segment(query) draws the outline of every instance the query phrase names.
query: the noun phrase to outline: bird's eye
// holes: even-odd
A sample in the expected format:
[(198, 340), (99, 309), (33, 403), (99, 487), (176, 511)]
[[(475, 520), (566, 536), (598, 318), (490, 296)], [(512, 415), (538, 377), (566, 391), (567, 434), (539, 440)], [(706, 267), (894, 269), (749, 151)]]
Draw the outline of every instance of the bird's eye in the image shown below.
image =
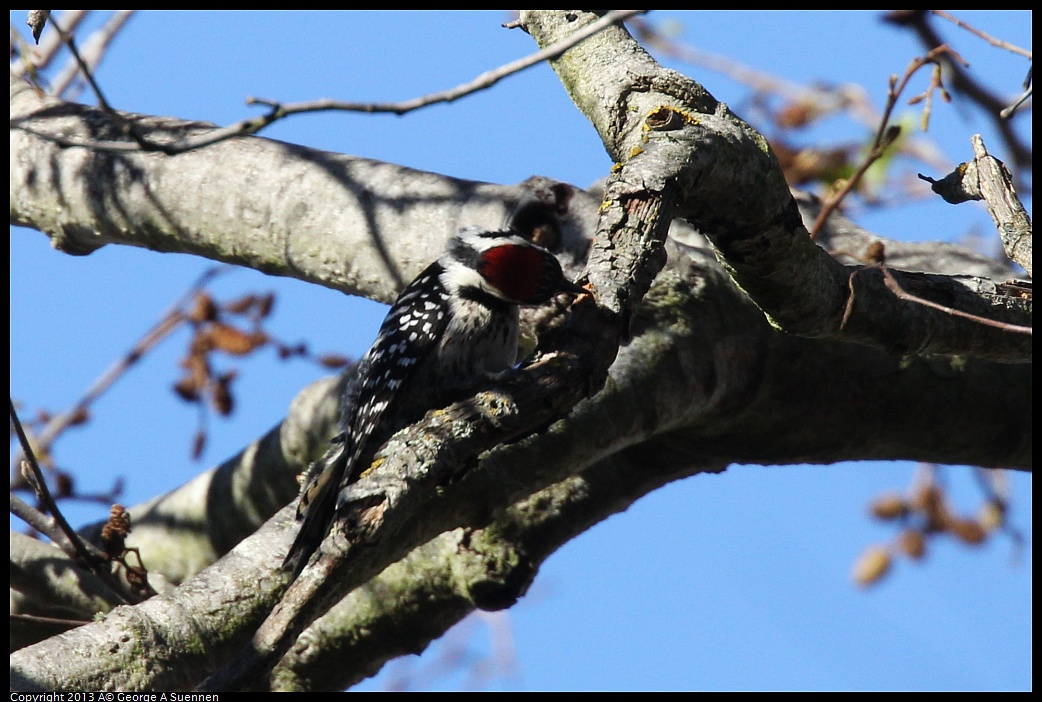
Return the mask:
[(557, 215), (542, 202), (532, 202), (524, 205), (515, 212), (511, 219), (511, 228), (517, 231), (524, 238), (538, 245), (551, 251), (556, 250), (560, 243), (561, 235)]

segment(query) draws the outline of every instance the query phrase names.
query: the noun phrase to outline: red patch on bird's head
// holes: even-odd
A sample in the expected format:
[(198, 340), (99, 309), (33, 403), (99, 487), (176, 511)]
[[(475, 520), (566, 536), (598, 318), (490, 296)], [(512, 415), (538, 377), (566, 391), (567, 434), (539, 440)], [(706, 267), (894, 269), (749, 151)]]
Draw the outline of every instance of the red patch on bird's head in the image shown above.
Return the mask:
[(532, 247), (509, 244), (491, 248), (481, 253), (478, 271), (490, 286), (494, 288), (507, 300), (521, 304), (531, 304), (545, 301), (552, 291), (546, 290), (546, 267), (553, 264), (547, 260), (549, 254)]

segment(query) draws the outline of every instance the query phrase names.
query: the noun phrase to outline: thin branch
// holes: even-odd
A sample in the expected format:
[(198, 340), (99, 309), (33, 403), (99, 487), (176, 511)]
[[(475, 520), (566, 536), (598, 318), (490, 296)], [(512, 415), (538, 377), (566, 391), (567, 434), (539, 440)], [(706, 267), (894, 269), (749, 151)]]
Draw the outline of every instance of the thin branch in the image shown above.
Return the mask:
[(999, 112), (1001, 118), (1007, 119), (1013, 115), (1032, 95), (1032, 68), (1029, 67), (1027, 75), (1023, 83), (1024, 90), (1021, 95), (1014, 99), (1012, 103)]
[[(10, 513), (21, 519), (34, 530), (44, 535), (56, 544), (62, 544), (62, 550), (68, 552), (69, 543), (64, 537), (64, 533), (57, 527), (55, 521), (39, 510), (27, 503), (13, 492), (9, 494)], [(25, 480), (35, 489), (38, 482), (38, 477)], [(28, 467), (24, 472), (30, 475)]]
[(775, 95), (792, 102), (804, 104), (811, 103), (818, 114), (825, 115), (840, 111), (848, 112), (862, 124), (873, 128), (878, 122), (878, 115), (871, 105), (863, 88), (856, 84), (846, 84), (833, 86), (805, 85), (753, 68), (729, 57), (713, 54), (691, 46), (681, 44), (664, 36), (655, 26), (643, 19), (636, 19), (630, 25), (640, 40), (648, 46), (663, 54), (692, 65), (714, 71), (750, 88), (757, 93)]
[(76, 619), (52, 617), (24, 614), (10, 614), (10, 621), (15, 621), (30, 624), (46, 624), (62, 626), (67, 629), (81, 626), (90, 622), (90, 619)]
[[(19, 419), (12, 399), (10, 403), (11, 423), (15, 430), (26, 458), (22, 461), (23, 477), (32, 487), (41, 505), (52, 516), (49, 520), (15, 496), (11, 495), (11, 510), (18, 515), (25, 514), (30, 517), (29, 523), (45, 525), (48, 520), (55, 527), (39, 530), (46, 535), (68, 555), (90, 570), (124, 603), (136, 604), (157, 593), (147, 582), (147, 574), (143, 575), (144, 569), (130, 567), (122, 557), (112, 557), (83, 538), (72, 528), (58, 507), (49, 490), (37, 460)], [(114, 561), (123, 565), (130, 589), (116, 576), (109, 565)], [(129, 517), (126, 526), (129, 532)], [(31, 514), (30, 510), (35, 511), (37, 515)]]
[[(1007, 108), (1007, 100), (996, 95), (972, 78), (970, 74), (956, 62), (946, 62), (946, 67), (951, 71), (947, 81), (953, 90), (966, 96), (992, 119), (1011, 156), (1011, 162), (1018, 168), (1030, 170), (1033, 164), (1032, 150), (1014, 129), (1010, 121), (1002, 116), (1003, 110)], [(884, 16), (884, 20), (899, 26), (909, 27), (917, 34), (921, 42), (930, 49), (936, 48), (944, 43), (930, 21), (930, 15), (927, 11), (902, 10), (889, 12)]]
[[(50, 537), (55, 544), (60, 544), (69, 556), (75, 558), (88, 567), (110, 588), (115, 595), (128, 604), (139, 600), (128, 595), (125, 589), (107, 567), (109, 560), (106, 554), (85, 540), (73, 530), (59, 509), (48, 489), (41, 470), (15, 409), (13, 399), (10, 403), (11, 422), (19, 439), (25, 459), (21, 464), (25, 467), (26, 479), (32, 486), (42, 506), (51, 516), (51, 521), (58, 531), (47, 529), (41, 531)], [(17, 498), (12, 496), (12, 510), (21, 513), (27, 511), (15, 502)], [(40, 523), (38, 518), (34, 523)]]
[[(231, 269), (229, 266), (215, 266), (206, 270), (172, 306), (162, 317), (160, 321), (141, 338), (125, 355), (106, 370), (71, 409), (50, 419), (37, 438), (37, 445), (47, 452), (59, 435), (86, 413), (90, 406), (133, 366), (137, 363), (146, 352), (171, 333), (185, 320), (185, 315), (181, 310), (195, 295), (217, 275)], [(16, 462), (22, 457), (16, 456)]]
[[(939, 56), (946, 54), (950, 55), (957, 61), (964, 64), (966, 62), (946, 45), (942, 45), (933, 49), (924, 56), (913, 59), (907, 68), (903, 77), (898, 82), (895, 76), (891, 77), (886, 106), (871, 147), (862, 163), (851, 177), (847, 179), (843, 186), (824, 201), (822, 208), (809, 230), (811, 238), (815, 238), (829, 216), (841, 203), (846, 196), (855, 189), (872, 164), (882, 157), (887, 149), (900, 135), (900, 128), (896, 125), (889, 125), (890, 118), (900, 96), (914, 73), (927, 64), (937, 64)], [(935, 73), (927, 95), (935, 86), (943, 90), (939, 73)]]
[(1019, 334), (1032, 335), (1032, 327), (1010, 324), (989, 319), (976, 315), (971, 314), (921, 298), (904, 290), (893, 277), (886, 265), (881, 263), (879, 266), (883, 274), (886, 286), (894, 295), (900, 299), (923, 305), (951, 315), (960, 317), (988, 326)]
[(99, 102), (99, 105), (103, 110), (111, 115), (115, 114), (114, 109), (110, 106), (103, 93), (100, 87), (93, 77), (91, 69), (84, 60), (78, 50), (74, 39), (71, 34), (66, 32), (58, 23), (52, 21), (52, 25), (69, 50), (79, 69), (91, 86)]
[(904, 290), (891, 273), (885, 262), (886, 258), (885, 249), (881, 242), (876, 242), (863, 257), (868, 263), (865, 267), (854, 270), (849, 276), (848, 283), (850, 294), (840, 324), (841, 329), (845, 327), (853, 311), (855, 294), (854, 279), (860, 272), (870, 268), (878, 268), (882, 273), (886, 288), (899, 299), (928, 307), (947, 314), (1005, 331), (1032, 336), (1032, 327), (1017, 325), (990, 319), (982, 316), (969, 313), (925, 299)]
[(109, 104), (102, 91), (100, 86), (95, 79), (91, 68), (84, 59), (77, 48), (75, 40), (71, 33), (67, 33), (58, 23), (52, 21), (52, 25), (66, 45), (83, 75), (90, 85), (98, 100), (100, 108), (120, 127), (120, 131), (128, 136), (143, 150), (151, 150), (150, 144), (138, 135), (132, 124), (128, 121)]
[[(947, 12), (942, 10), (931, 10), (932, 13), (951, 22), (975, 35), (993, 46), (1009, 51), (1032, 60), (1032, 52), (1005, 41), (996, 38), (966, 23)], [(1006, 120), (1032, 95), (1031, 84), (1031, 69), (1029, 68), (1027, 78), (1024, 83), (1024, 92), (1009, 105), (1000, 111), (999, 116)]]
[[(31, 445), (18, 416), (14, 405), (14, 401), (10, 399), (10, 419), (21, 446), (24, 458), (20, 462), (26, 482), (32, 487), (39, 501), (61, 533), (53, 535), (60, 537), (54, 541), (64, 543), (72, 547), (71, 557), (77, 555), (86, 563), (95, 558), (104, 558), (103, 554), (82, 540), (70, 526), (58, 508), (48, 488), (43, 474)], [(53, 532), (49, 529), (43, 531), (50, 536)]]
[(998, 48), (1001, 48), (1030, 59), (1032, 58), (1032, 52), (1021, 48), (1006, 41), (995, 38), (984, 32), (966, 23), (947, 12), (942, 10), (931, 10), (932, 13), (940, 17), (953, 23), (961, 28), (966, 30), (990, 44)]
[[(855, 123), (876, 129), (880, 122), (880, 114), (872, 105), (864, 87), (853, 83), (833, 85), (803, 85), (745, 65), (729, 57), (716, 55), (683, 44), (663, 35), (653, 24), (642, 18), (637, 18), (626, 24), (644, 44), (663, 54), (698, 67), (717, 72), (749, 87), (753, 92), (754, 105), (765, 109), (765, 118), (784, 131), (839, 113), (846, 115)], [(899, 153), (943, 169), (950, 168), (936, 144), (924, 135), (899, 141)], [(797, 150), (802, 155), (796, 160), (803, 161), (803, 155), (815, 154), (810, 160), (816, 164), (807, 168), (813, 181), (821, 180), (823, 165), (834, 155), (842, 154), (843, 164), (853, 161), (846, 155), (857, 150), (857, 146), (841, 145), (832, 149), (818, 148)], [(768, 140), (781, 161), (792, 186), (799, 186), (799, 168), (784, 164), (784, 152), (787, 146), (779, 137), (768, 136)], [(760, 96), (776, 97), (784, 103), (776, 110), (770, 109)], [(908, 193), (913, 197), (925, 196), (925, 191)]]
[(249, 98), (246, 104), (259, 104), (272, 108), (266, 115), (248, 119), (187, 139), (168, 144), (160, 144), (141, 140), (130, 131), (135, 143), (119, 141), (98, 141), (71, 139), (38, 132), (21, 124), (17, 127), (37, 136), (51, 140), (65, 147), (82, 147), (102, 151), (128, 152), (145, 151), (157, 151), (170, 155), (178, 154), (208, 146), (235, 137), (255, 134), (276, 121), (292, 114), (335, 110), (371, 113), (391, 113), (399, 115), (438, 103), (451, 102), (465, 96), (490, 87), (504, 78), (547, 60), (555, 59), (583, 40), (609, 26), (624, 21), (646, 10), (613, 10), (572, 36), (529, 56), (481, 74), (473, 80), (448, 90), (396, 103), (362, 103), (326, 99), (286, 104), (259, 98)]
[(250, 98), (247, 103), (268, 105), (283, 115), (313, 111), (338, 110), (378, 113), (391, 113), (399, 115), (435, 104), (454, 101), (462, 97), (490, 87), (506, 77), (548, 60), (553, 60), (580, 42), (609, 26), (647, 11), (643, 10), (613, 10), (573, 35), (551, 46), (520, 59), (483, 73), (472, 80), (447, 90), (401, 102), (379, 103), (365, 103), (349, 102), (326, 99), (285, 105), (272, 101)]
[[(103, 58), (105, 51), (126, 23), (133, 15), (135, 11), (131, 10), (122, 10), (114, 12), (107, 22), (87, 39), (82, 50), (82, 60), (91, 72), (97, 68)], [(63, 95), (81, 69), (78, 62), (66, 67), (55, 79), (52, 84), (52, 91), (54, 95)]]

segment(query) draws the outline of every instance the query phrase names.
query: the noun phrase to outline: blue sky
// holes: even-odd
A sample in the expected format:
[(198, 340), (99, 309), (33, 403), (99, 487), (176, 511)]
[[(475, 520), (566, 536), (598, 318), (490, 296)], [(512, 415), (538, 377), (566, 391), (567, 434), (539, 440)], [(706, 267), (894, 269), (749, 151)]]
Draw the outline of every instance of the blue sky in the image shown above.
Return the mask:
[[(867, 517), (864, 505), (883, 489), (905, 490), (913, 478), (914, 464), (866, 462), (824, 466), (734, 466), (722, 475), (697, 477), (668, 486), (578, 538), (548, 560), (527, 597), (510, 611), (471, 620), (421, 657), (394, 663), (360, 689), (380, 689), (404, 678), (416, 689), (461, 689), (473, 684), (475, 667), (442, 664), (461, 645), (467, 660), (508, 659), (480, 684), (495, 690), (863, 689), (1031, 689), (1031, 476), (1011, 475), (1013, 524), (1028, 537), (1020, 556), (1007, 537), (975, 549), (941, 540), (921, 566), (900, 562), (884, 583), (866, 592), (850, 585), (851, 564), (866, 545), (891, 539), (893, 531)], [(247, 96), (293, 101), (327, 97), (355, 100), (400, 100), (451, 87), (536, 49), (526, 33), (501, 28), (504, 12), (419, 13), (138, 13), (115, 43), (97, 75), (110, 102), (120, 109), (226, 123), (254, 114), (244, 103)], [(58, 254), (38, 232), (13, 230), (11, 238), (11, 393), (27, 410), (67, 408), (211, 263), (193, 257), (108, 247), (82, 259)], [(326, 113), (296, 117), (273, 126), (264, 136), (477, 180), (514, 183), (536, 173), (584, 186), (604, 176), (611, 165), (593, 129), (571, 104), (549, 67), (540, 66), (462, 101), (399, 117)], [(170, 392), (187, 339), (186, 332), (156, 351), (96, 405), (92, 423), (63, 437), (55, 452), (86, 492), (105, 490), (118, 475), (126, 479), (125, 503), (133, 504), (170, 489), (228, 456), (280, 420), (295, 392), (324, 372), (302, 361), (279, 362), (270, 354), (239, 367), (237, 413), (229, 420), (211, 419), (207, 454), (198, 465), (187, 458), (197, 415)], [(677, 31), (680, 41), (793, 82), (860, 83), (880, 110), (889, 73), (900, 73), (921, 50), (908, 35), (881, 24), (878, 12), (662, 12), (648, 17)], [(228, 298), (246, 291), (276, 291), (279, 299), (268, 330), (287, 342), (306, 340), (312, 349), (358, 356), (371, 342), (386, 308), (295, 281), (237, 270), (219, 277), (213, 290)], [(881, 211), (855, 207), (851, 216), (882, 235), (912, 241), (995, 235), (984, 209), (929, 200)], [(940, 28), (969, 62), (974, 75), (1003, 95), (1018, 94), (1028, 63), (945, 24)], [(980, 131), (995, 155), (1004, 156), (990, 123), (957, 101), (935, 105), (929, 136), (953, 163), (969, 157), (969, 135)], [(1031, 13), (991, 11), (958, 15), (999, 38), (1031, 49)], [(747, 89), (716, 72), (664, 60), (698, 80), (741, 115), (752, 108)], [(972, 513), (981, 501), (971, 470), (954, 466), (943, 473), (958, 508)], [(832, 117), (805, 137), (841, 143), (865, 139), (864, 127)], [(72, 523), (97, 520), (106, 514), (100, 506), (69, 506)], [(21, 12), (11, 14), (14, 27), (25, 23)]]

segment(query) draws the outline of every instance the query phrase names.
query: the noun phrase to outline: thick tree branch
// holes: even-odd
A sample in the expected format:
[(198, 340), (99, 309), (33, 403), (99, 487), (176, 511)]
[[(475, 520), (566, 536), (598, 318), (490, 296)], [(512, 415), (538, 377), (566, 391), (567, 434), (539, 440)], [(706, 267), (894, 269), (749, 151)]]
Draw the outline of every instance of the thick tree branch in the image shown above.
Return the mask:
[[(656, 151), (655, 159), (669, 152), (671, 160), (661, 165), (663, 173), (673, 173), (679, 186), (676, 214), (700, 229), (712, 242), (735, 281), (780, 329), (816, 338), (832, 338), (882, 346), (893, 353), (957, 353), (1004, 361), (1031, 361), (1031, 339), (899, 299), (887, 291), (880, 271), (860, 271), (851, 283), (856, 267), (844, 267), (811, 240), (775, 159), (764, 139), (691, 79), (658, 66), (620, 27), (612, 27), (570, 50), (552, 64), (575, 101), (600, 134), (610, 154), (618, 161), (648, 158), (647, 145), (663, 138), (676, 148)], [(965, 312), (1012, 324), (1030, 326), (1030, 304), (920, 276), (909, 279), (895, 273), (901, 286), (933, 291), (921, 296), (966, 306)], [(593, 19), (594, 15), (568, 11), (523, 13), (522, 20), (540, 42), (549, 42)], [(657, 117), (662, 123), (658, 130), (650, 122), (640, 131), (620, 117), (634, 113)], [(619, 65), (621, 56), (627, 57), (626, 71), (593, 70), (593, 66)]]
[[(43, 97), (24, 82), (11, 77), (11, 223), (46, 232), (56, 250), (83, 256), (111, 242), (159, 251), (190, 253), (385, 301), (393, 300), (399, 289), (440, 253), (446, 240), (465, 225), (501, 226), (528, 201), (552, 199), (556, 226), (561, 234), (560, 252), (574, 262), (583, 260), (596, 216), (595, 204), (584, 198), (571, 198), (546, 178), (534, 178), (513, 187), (479, 183), (259, 138), (236, 138), (203, 150), (171, 157), (158, 153), (114, 154), (79, 148), (63, 148), (42, 134), (73, 134), (96, 137), (120, 130), (102, 110)], [(205, 123), (124, 114), (139, 135), (152, 141), (173, 140), (211, 128)]]
[[(522, 202), (549, 188), (539, 178), (513, 187), (479, 184), (261, 139), (235, 139), (207, 151), (171, 158), (156, 154), (117, 155), (62, 148), (25, 130), (76, 132), (116, 129), (99, 110), (44, 99), (13, 80), (12, 113), (12, 222), (45, 231), (58, 249), (84, 254), (106, 243), (122, 243), (166, 251), (183, 251), (297, 278), (386, 301), (436, 253), (458, 225), (506, 221)], [(740, 284), (777, 325), (791, 332), (879, 345), (894, 353), (958, 353), (1011, 362), (1030, 359), (1031, 340), (899, 299), (887, 290), (880, 271), (857, 271), (861, 266), (842, 266), (809, 239), (776, 164), (762, 138), (686, 78), (660, 68), (645, 56), (638, 63), (635, 85), (657, 85), (656, 91), (606, 84), (587, 85), (587, 104), (610, 89), (633, 96), (634, 108), (665, 121), (630, 130), (611, 151), (617, 157), (659, 159), (655, 165), (675, 173), (683, 191), (680, 213), (705, 231)], [(927, 299), (1003, 323), (1030, 325), (1030, 302), (995, 294), (993, 284), (917, 277), (909, 282), (896, 270), (897, 282)], [(594, 205), (589, 198), (571, 197), (558, 218), (565, 250), (580, 260), (593, 227)], [(194, 123), (136, 116), (135, 128), (153, 140), (208, 127)], [(604, 135), (611, 138), (625, 109), (607, 103), (588, 106)], [(561, 61), (602, 42), (624, 30), (612, 27), (570, 50)], [(592, 53), (590, 61), (609, 59)], [(720, 108), (720, 114), (697, 113)]]
[[(584, 501), (585, 517), (564, 510), (552, 523), (534, 519), (531, 529), (553, 529), (560, 540), (581, 532), (589, 520), (615, 512), (657, 485), (701, 469), (718, 470), (733, 461), (779, 463), (794, 461), (826, 462), (871, 457), (1030, 465), (1031, 414), (1013, 410), (1030, 407), (1030, 374), (1024, 366), (972, 362), (960, 368), (938, 358), (904, 363), (870, 347), (803, 339), (774, 331), (715, 267), (708, 249), (685, 247), (687, 256), (671, 250), (671, 260), (688, 262), (661, 276), (634, 322), (634, 337), (614, 364), (609, 386), (537, 440), (527, 440), (491, 452), (451, 487), (439, 491), (414, 519), (427, 520), (452, 511), (454, 520), (479, 526), (511, 497), (586, 467), (578, 484), (570, 478), (521, 504), (549, 506), (550, 494)], [(228, 609), (211, 626), (227, 628), (233, 621), (243, 634), (234, 640), (198, 631), (212, 661), (235, 653), (270, 603), (270, 586), (255, 583), (272, 579), (291, 532), (288, 516), (242, 543), (237, 557), (203, 572), (188, 591), (223, 601)], [(320, 689), (334, 684), (315, 671), (329, 637), (337, 633), (346, 659), (338, 672), (352, 681), (371, 672), (376, 657), (394, 654), (383, 631), (358, 638), (371, 624), (332, 614), (292, 649), (286, 663)], [(411, 582), (405, 591), (392, 570), (388, 591), (378, 581), (352, 595), (352, 603), (388, 592), (419, 601), (452, 602), (449, 620), (488, 602), (472, 592), (491, 587), (479, 564), (461, 581), (440, 570), (454, 566), (424, 552), (403, 563)], [(523, 554), (496, 578), (507, 583), (496, 596), (507, 601), (514, 587), (519, 595), (541, 561), (527, 541), (538, 541), (515, 516), (509, 531), (499, 517), (490, 528), (503, 548)], [(449, 422), (440, 412), (427, 423), (400, 435), (384, 452), (383, 479), (415, 470), (415, 447), (431, 444), (430, 430)], [(394, 625), (413, 632), (413, 638), (394, 639), (405, 651), (422, 647), (432, 635), (427, 609), (407, 619), (396, 617)], [(133, 682), (155, 688), (194, 684), (158, 666), (155, 678)], [(180, 619), (149, 621), (148, 629), (173, 627), (163, 638), (184, 642)], [(390, 564), (396, 560), (393, 544), (369, 544), (374, 557)], [(129, 633), (119, 621), (94, 625), (116, 641)], [(38, 650), (16, 655), (18, 666), (54, 658)], [(112, 661), (112, 681), (122, 680), (116, 671), (133, 670), (129, 660)], [(215, 503), (225, 499), (216, 494), (202, 500), (196, 493), (195, 502)], [(452, 542), (489, 537), (455, 535)], [(63, 638), (40, 646), (69, 646)], [(178, 606), (199, 608), (198, 604), (179, 599)], [(633, 489), (643, 479), (647, 487)]]

